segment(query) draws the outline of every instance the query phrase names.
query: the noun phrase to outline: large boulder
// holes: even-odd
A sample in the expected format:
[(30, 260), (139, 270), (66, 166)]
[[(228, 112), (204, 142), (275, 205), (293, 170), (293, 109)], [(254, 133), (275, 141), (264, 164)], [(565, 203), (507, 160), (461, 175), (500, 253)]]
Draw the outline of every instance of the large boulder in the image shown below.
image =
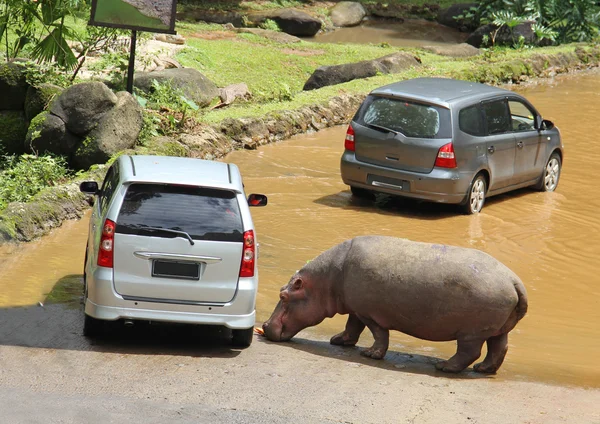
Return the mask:
[(97, 126), (93, 128), (79, 144), (72, 155), (72, 162), (78, 169), (86, 169), (95, 164), (107, 162), (110, 157), (122, 150), (133, 147), (141, 130), (143, 122), (142, 110), (138, 102), (127, 92), (120, 92), (116, 94), (117, 100), (115, 107), (103, 115)]
[[(468, 13), (471, 8), (475, 8), (479, 5), (476, 3), (458, 3), (439, 11), (437, 18), (438, 23), (447, 26), (458, 29), (464, 32), (470, 31), (476, 29), (472, 27), (472, 20), (464, 18), (465, 14)], [(463, 16), (463, 18), (457, 19), (458, 16)]]
[(533, 44), (538, 40), (532, 27), (535, 22), (531, 21), (527, 21), (516, 26), (511, 31), (508, 27), (503, 26), (498, 30), (497, 26), (493, 24), (487, 24), (480, 27), (467, 38), (466, 42), (475, 47), (485, 47), (483, 41), (486, 36), (488, 40), (488, 44), (492, 44), (492, 38), (495, 46), (506, 45), (511, 46), (516, 43), (518, 43), (521, 36), (524, 38), (526, 44)]
[(185, 8), (181, 12), (177, 13), (177, 20), (189, 20), (202, 21), (212, 23), (225, 24), (230, 23), (237, 27), (242, 27), (244, 24), (244, 16), (242, 13), (234, 11), (216, 10), (208, 10), (195, 7), (191, 7)]
[(29, 152), (42, 154), (47, 153), (70, 156), (74, 148), (79, 143), (80, 138), (68, 131), (64, 122), (61, 118), (46, 111), (44, 111), (36, 116), (31, 120), (25, 141), (25, 150)]
[(0, 63), (0, 110), (17, 110), (22, 111), (24, 106), (26, 94), (28, 86), (24, 71), (24, 66), (15, 62), (8, 62), (6, 63)]
[(351, 81), (355, 79), (359, 79), (371, 77), (380, 74), (386, 74), (397, 73), (411, 67), (420, 66), (420, 62), (415, 56), (403, 52), (399, 52), (376, 59), (346, 64), (330, 66), (322, 66), (315, 70), (304, 86), (303, 90), (310, 90)]
[(24, 152), (23, 141), (27, 133), (27, 127), (28, 127), (24, 112), (17, 110), (0, 110), (0, 151), (9, 154), (21, 154)]
[(336, 4), (331, 11), (330, 16), (333, 24), (338, 27), (349, 27), (358, 25), (366, 15), (366, 11), (361, 3), (348, 1), (343, 1)]
[(97, 125), (104, 115), (116, 105), (117, 101), (116, 95), (104, 84), (100, 82), (87, 82), (74, 85), (68, 88), (51, 103), (50, 112), (63, 120), (68, 130), (77, 135), (84, 136)]
[(322, 26), (322, 21), (319, 19), (299, 10), (287, 8), (266, 12), (255, 12), (248, 14), (247, 18), (248, 22), (251, 26), (257, 26), (263, 23), (268, 19), (275, 21), (283, 32), (296, 36), (305, 37), (311, 37), (317, 34)]
[(450, 44), (431, 46), (424, 46), (422, 49), (438, 55), (452, 57), (470, 57), (479, 55), (481, 52), (478, 48), (466, 43), (459, 44)]
[(145, 92), (150, 93), (153, 89), (153, 82), (155, 79), (158, 83), (165, 84), (169, 84), (172, 88), (181, 90), (186, 98), (193, 101), (201, 107), (205, 107), (209, 105), (213, 99), (219, 96), (219, 91), (216, 85), (201, 73), (195, 69), (191, 68), (177, 68), (173, 69), (167, 69), (160, 71), (137, 73), (134, 82), (135, 86)]
[(63, 91), (63, 88), (53, 84), (47, 83), (42, 83), (36, 86), (30, 86), (28, 87), (24, 105), (25, 115), (28, 121), (30, 121), (36, 116), (46, 109), (54, 98)]

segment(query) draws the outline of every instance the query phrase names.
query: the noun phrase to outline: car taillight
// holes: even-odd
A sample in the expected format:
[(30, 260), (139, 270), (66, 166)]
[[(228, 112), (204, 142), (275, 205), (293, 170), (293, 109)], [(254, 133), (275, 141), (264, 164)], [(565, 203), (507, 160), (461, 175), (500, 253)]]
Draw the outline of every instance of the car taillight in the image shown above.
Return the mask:
[(249, 230), (244, 232), (243, 239), (243, 245), (242, 260), (240, 272), (240, 277), (254, 277), (255, 259), (255, 247), (254, 230)]
[(455, 155), (452, 142), (444, 145), (439, 149), (435, 164), (436, 167), (449, 168), (456, 168), (457, 166)]
[(109, 268), (113, 268), (113, 260), (114, 240), (114, 236), (116, 225), (112, 220), (106, 219), (103, 227), (101, 236), (98, 256), (97, 263), (100, 266)]
[(349, 126), (345, 137), (345, 141), (344, 145), (345, 149), (351, 151), (355, 151), (355, 134), (354, 130), (350, 124)]

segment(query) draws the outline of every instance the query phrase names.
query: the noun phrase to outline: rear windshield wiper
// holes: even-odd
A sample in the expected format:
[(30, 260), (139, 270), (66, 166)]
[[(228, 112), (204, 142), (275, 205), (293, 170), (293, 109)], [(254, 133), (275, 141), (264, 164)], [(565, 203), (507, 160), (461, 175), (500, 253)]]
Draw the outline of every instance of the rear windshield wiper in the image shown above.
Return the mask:
[(366, 126), (380, 131), (389, 132), (396, 134), (399, 132), (385, 127), (374, 124), (364, 122)]
[(175, 234), (182, 236), (185, 238), (187, 238), (190, 243), (190, 245), (194, 245), (194, 242), (191, 236), (187, 232), (178, 230), (168, 229), (157, 227), (143, 226), (138, 227), (143, 230), (153, 231), (158, 232), (163, 232)]

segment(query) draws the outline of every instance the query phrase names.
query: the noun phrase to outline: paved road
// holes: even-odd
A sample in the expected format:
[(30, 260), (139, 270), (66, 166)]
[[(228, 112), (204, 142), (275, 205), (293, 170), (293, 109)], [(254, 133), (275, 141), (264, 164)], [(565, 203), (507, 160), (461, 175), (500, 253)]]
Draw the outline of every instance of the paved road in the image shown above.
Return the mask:
[(250, 348), (243, 350), (230, 349), (226, 342), (227, 333), (218, 329), (196, 327), (144, 326), (112, 328), (112, 335), (90, 343), (81, 336), (82, 312), (75, 306), (48, 305), (41, 307), (0, 309), (0, 420), (2, 424), (47, 423), (336, 423), (600, 423), (600, 391), (504, 380), (500, 377), (481, 378), (472, 373), (450, 376), (434, 371), (435, 358), (390, 352), (384, 361), (373, 361), (360, 356), (357, 349), (335, 347), (305, 331), (292, 343), (273, 344), (258, 336)]

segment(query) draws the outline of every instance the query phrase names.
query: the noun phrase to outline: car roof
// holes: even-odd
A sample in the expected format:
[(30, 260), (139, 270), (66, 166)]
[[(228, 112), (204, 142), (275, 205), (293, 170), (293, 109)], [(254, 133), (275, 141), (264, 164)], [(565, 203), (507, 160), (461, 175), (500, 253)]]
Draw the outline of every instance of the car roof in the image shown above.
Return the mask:
[(243, 192), (243, 186), (239, 170), (236, 165), (213, 161), (193, 158), (146, 155), (124, 155), (119, 157), (120, 169), (122, 173), (121, 180), (125, 183), (141, 182), (199, 186), (219, 188)]
[(438, 105), (446, 108), (450, 108), (454, 104), (462, 103), (466, 101), (472, 101), (481, 100), (498, 95), (517, 94), (508, 90), (472, 82), (443, 78), (418, 78), (398, 82), (381, 87), (372, 91), (371, 94), (376, 95), (384, 95), (412, 99)]

